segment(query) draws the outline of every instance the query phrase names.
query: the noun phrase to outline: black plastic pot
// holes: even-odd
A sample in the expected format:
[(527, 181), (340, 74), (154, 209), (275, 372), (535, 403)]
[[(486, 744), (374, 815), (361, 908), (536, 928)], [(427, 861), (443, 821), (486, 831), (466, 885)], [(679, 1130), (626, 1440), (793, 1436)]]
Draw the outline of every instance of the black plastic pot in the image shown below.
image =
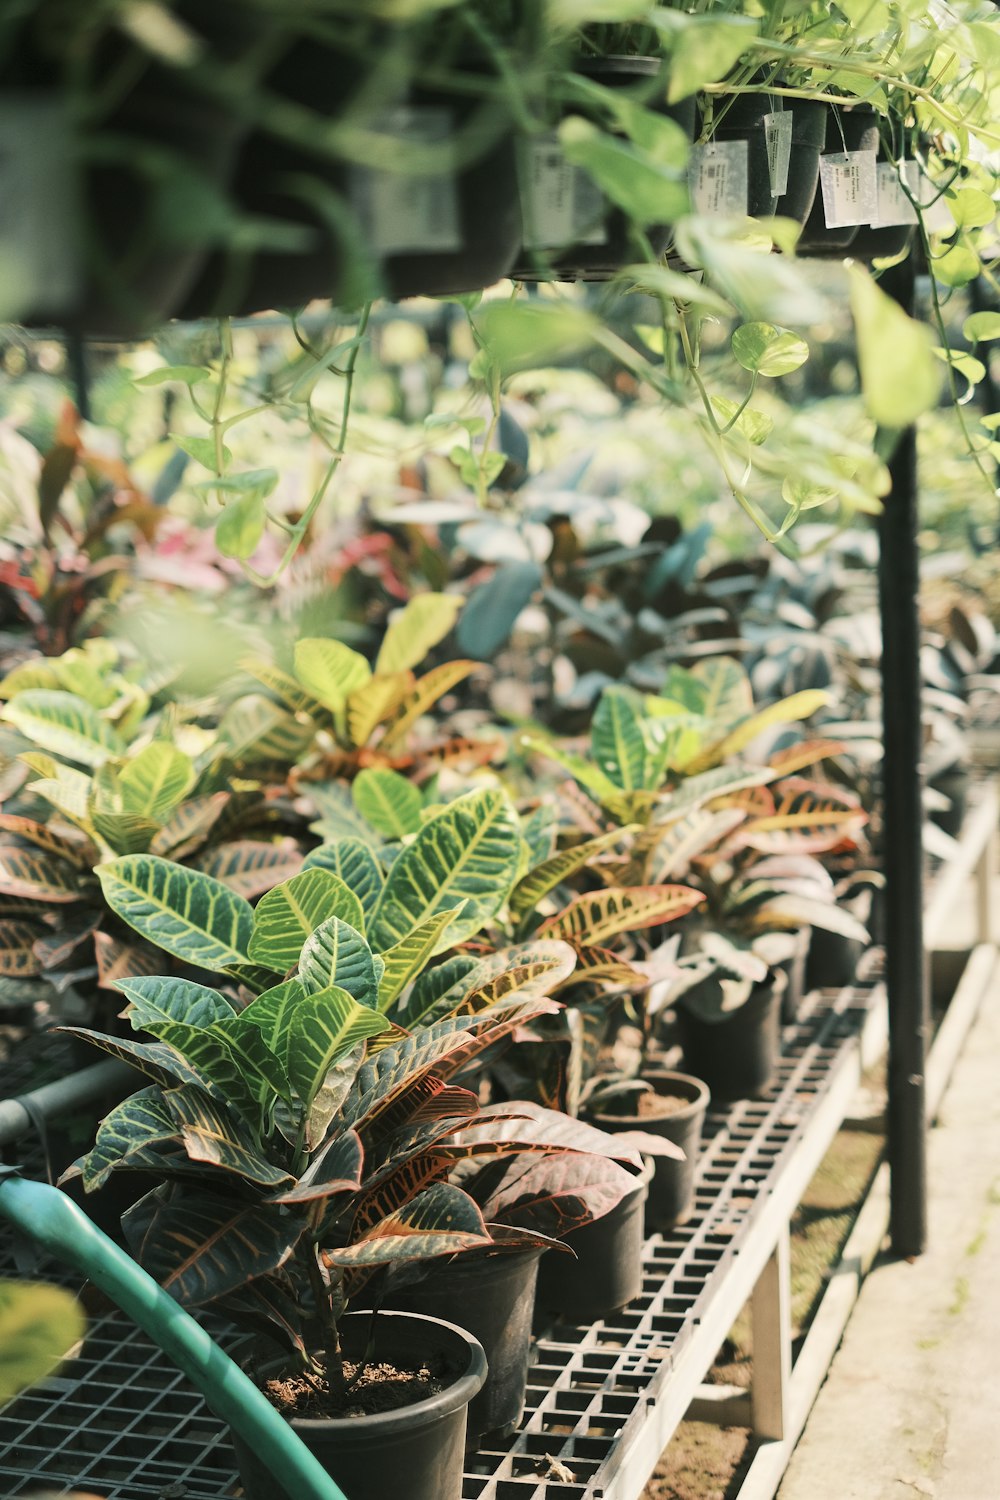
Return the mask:
[[(487, 1371), (483, 1348), (468, 1333), (449, 1322), (401, 1312), (385, 1312), (377, 1317), (374, 1358), (403, 1366), (443, 1358), (456, 1375), (446, 1389), (404, 1408), (357, 1418), (292, 1419), (292, 1427), (351, 1500), (381, 1500), (398, 1493), (410, 1500), (461, 1500), (468, 1404), (482, 1387)], [(233, 1433), (233, 1443), (247, 1500), (294, 1500), (276, 1481), (252, 1448)], [(349, 1359), (364, 1351), (370, 1325), (368, 1313), (353, 1313), (342, 1321), (342, 1344)], [(278, 1375), (288, 1364), (280, 1358), (261, 1366), (256, 1373), (261, 1379)]]
[(769, 95), (754, 93), (720, 97), (714, 104), (714, 114), (719, 118), (712, 131), (712, 139), (720, 141), (747, 140), (748, 193), (747, 212), (752, 217), (768, 217), (774, 215), (777, 198), (772, 195), (770, 167), (765, 124), (765, 116), (782, 110), (782, 100)]
[(485, 1384), (469, 1406), (467, 1443), (471, 1448), (483, 1435), (506, 1436), (516, 1429), (522, 1417), (530, 1355), (531, 1331), (540, 1249), (492, 1255), (471, 1252), (448, 1261), (432, 1262), (423, 1280), (387, 1295), (383, 1306), (439, 1317), (447, 1316), (473, 1335), (485, 1349), (489, 1372)]
[[(539, 259), (561, 280), (602, 280), (614, 275), (617, 270), (641, 257), (631, 237), (628, 219), (622, 211), (605, 202), (604, 217), (600, 218), (600, 194), (594, 186), (588, 193), (588, 204), (592, 200), (596, 233), (600, 234), (599, 242), (551, 246), (539, 250)], [(696, 110), (694, 97), (669, 106), (659, 98), (646, 101), (642, 86), (661, 71), (662, 63), (657, 58), (621, 56), (586, 60), (577, 64), (579, 74), (609, 88), (635, 88), (647, 106), (676, 120), (690, 140), (694, 130)], [(536, 281), (548, 274), (547, 269), (540, 270), (530, 249), (521, 247), (510, 275), (515, 280)], [(663, 254), (669, 242), (673, 226), (666, 224), (646, 227), (646, 236), (656, 254)], [(584, 173), (579, 180), (587, 187), (589, 181)]]
[(535, 1306), (545, 1314), (560, 1314), (578, 1322), (590, 1322), (619, 1310), (640, 1293), (642, 1286), (643, 1211), (654, 1166), (648, 1160), (634, 1186), (607, 1215), (565, 1236), (565, 1243), (575, 1251), (576, 1261), (557, 1251), (547, 1251), (540, 1262)]
[(955, 765), (931, 777), (929, 785), (949, 799), (951, 805), (947, 808), (933, 810), (930, 815), (932, 821), (948, 834), (956, 838), (960, 835), (967, 811), (970, 776), (968, 769), (960, 765)]
[(781, 1013), (782, 1023), (786, 1025), (794, 1023), (798, 1018), (804, 996), (806, 992), (806, 970), (812, 929), (805, 927), (800, 929), (794, 934), (795, 946), (792, 956), (779, 966), (787, 979), (782, 998)]
[(805, 100), (785, 100), (785, 107), (792, 119), (792, 123), (787, 190), (773, 200), (772, 214), (787, 217), (804, 225), (811, 213), (817, 194), (819, 181), (819, 161), (826, 137), (828, 106), (821, 101)]
[(813, 932), (806, 972), (809, 989), (840, 989), (854, 981), (865, 945), (858, 939), (817, 928)]
[[(846, 151), (869, 151), (875, 156), (879, 142), (878, 115), (871, 107), (860, 105), (847, 111), (831, 105), (828, 111), (824, 152), (834, 154)], [(812, 209), (805, 223), (797, 245), (798, 253), (821, 257), (841, 258), (853, 245), (859, 231), (857, 225), (827, 228), (822, 193), (817, 189)]]
[(709, 1021), (695, 1015), (681, 1003), (679, 1013), (686, 1069), (707, 1083), (714, 1099), (727, 1100), (758, 1097), (766, 1091), (772, 1081), (781, 1049), (780, 1026), (782, 998), (787, 981), (786, 976), (779, 970), (754, 988), (745, 1004), (714, 1021)]
[(684, 1101), (683, 1107), (666, 1116), (613, 1115), (601, 1114), (594, 1116), (594, 1123), (611, 1133), (637, 1129), (669, 1140), (684, 1151), (684, 1161), (668, 1157), (650, 1157), (654, 1168), (645, 1205), (645, 1228), (647, 1232), (660, 1231), (684, 1222), (689, 1217), (693, 1202), (695, 1177), (705, 1114), (710, 1101), (709, 1089), (701, 1079), (685, 1074), (663, 1070), (643, 1073), (642, 1078), (661, 1096)]

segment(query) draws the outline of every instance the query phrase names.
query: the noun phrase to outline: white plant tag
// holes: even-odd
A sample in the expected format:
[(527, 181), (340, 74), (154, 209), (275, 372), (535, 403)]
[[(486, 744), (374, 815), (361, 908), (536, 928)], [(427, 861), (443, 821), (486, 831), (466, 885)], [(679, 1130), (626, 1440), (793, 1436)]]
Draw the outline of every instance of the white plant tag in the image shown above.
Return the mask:
[(912, 195), (916, 196), (919, 189), (916, 162), (904, 161), (899, 164), (899, 170), (890, 162), (877, 162), (877, 211), (872, 223), (872, 228), (884, 228), (917, 223), (918, 217), (915, 206), (904, 190), (900, 177), (901, 172)]
[(716, 140), (692, 147), (688, 170), (689, 186), (694, 212), (710, 216), (746, 216), (748, 206), (748, 142), (744, 140)]
[(876, 153), (865, 151), (826, 154), (820, 158), (820, 178), (826, 227), (833, 228), (871, 224), (877, 209)]
[(792, 136), (793, 118), (792, 112), (783, 110), (770, 113), (764, 117), (765, 134), (772, 198), (787, 193)]
[(524, 247), (530, 249), (552, 249), (573, 244), (600, 245), (607, 241), (605, 218), (608, 210), (607, 201), (594, 181), (584, 169), (568, 162), (555, 133), (529, 142), (521, 158), (520, 169)]
[(72, 309), (80, 289), (81, 274), (77, 251), (80, 241), (77, 214), (79, 187), (65, 111), (58, 100), (21, 94), (0, 97), (0, 321), (16, 321), (40, 309), (47, 317)]
[[(461, 249), (463, 243), (456, 177), (453, 172), (393, 172), (360, 167), (351, 174), (351, 198), (373, 252), (381, 257), (410, 252), (453, 252)], [(379, 132), (412, 144), (436, 145), (446, 141), (452, 133), (451, 111), (432, 107), (401, 106), (387, 113), (378, 123)]]

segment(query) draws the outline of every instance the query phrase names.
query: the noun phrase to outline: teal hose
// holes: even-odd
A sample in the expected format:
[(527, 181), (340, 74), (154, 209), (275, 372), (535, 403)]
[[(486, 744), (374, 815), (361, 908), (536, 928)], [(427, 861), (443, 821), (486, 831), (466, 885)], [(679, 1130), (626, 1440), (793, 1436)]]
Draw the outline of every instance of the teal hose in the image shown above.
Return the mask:
[(0, 1215), (97, 1285), (150, 1336), (203, 1393), (210, 1408), (250, 1445), (284, 1488), (298, 1500), (347, 1500), (340, 1488), (255, 1385), (196, 1322), (123, 1251), (98, 1229), (74, 1202), (56, 1188), (12, 1176), (0, 1180)]

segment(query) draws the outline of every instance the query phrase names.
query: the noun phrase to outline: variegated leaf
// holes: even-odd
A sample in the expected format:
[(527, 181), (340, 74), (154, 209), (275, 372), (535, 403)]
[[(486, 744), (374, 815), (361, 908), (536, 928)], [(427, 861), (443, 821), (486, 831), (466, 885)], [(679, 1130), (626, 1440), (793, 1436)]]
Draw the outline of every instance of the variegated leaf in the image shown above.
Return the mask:
[(662, 924), (683, 916), (705, 900), (704, 894), (684, 886), (654, 885), (655, 886), (610, 888), (601, 892), (577, 897), (561, 913), (545, 922), (538, 930), (538, 935), (586, 945), (602, 945), (614, 936)]
[(377, 726), (396, 709), (400, 702), (412, 692), (416, 680), (410, 671), (380, 674), (350, 694), (347, 700), (346, 715), (348, 738), (351, 744), (358, 747), (365, 746)]
[(782, 777), (815, 765), (824, 760), (843, 754), (848, 748), (845, 741), (826, 739), (815, 739), (802, 741), (775, 752), (770, 756), (769, 763), (778, 775)]
[(134, 1030), (139, 1030), (159, 1021), (180, 1021), (196, 1027), (205, 1027), (217, 1020), (236, 1014), (234, 1006), (222, 993), (188, 980), (171, 976), (123, 978), (117, 986), (129, 1002), (126, 1013)]
[(213, 1301), (277, 1270), (288, 1260), (306, 1227), (304, 1219), (240, 1198), (186, 1192), (176, 1198), (155, 1204), (138, 1222), (134, 1212), (123, 1221), (128, 1234), (130, 1224), (141, 1228), (141, 1238), (130, 1234), (130, 1245), (142, 1265), (183, 1306), (197, 1306)]
[(168, 856), (179, 861), (185, 859), (202, 847), (230, 800), (230, 792), (221, 791), (191, 798), (175, 810), (150, 844), (150, 852), (159, 856)]
[(302, 721), (261, 694), (249, 694), (229, 706), (219, 723), (219, 739), (236, 765), (256, 765), (272, 762), (293, 764), (309, 745), (315, 734), (315, 726), (310, 720)]
[(179, 1135), (177, 1126), (165, 1104), (162, 1089), (155, 1085), (140, 1089), (112, 1109), (99, 1124), (91, 1149), (64, 1176), (63, 1180), (79, 1174), (88, 1193), (102, 1187), (114, 1170), (126, 1167), (144, 1167), (150, 1165), (150, 1148), (176, 1145)]
[(60, 1029), (127, 1063), (165, 1087), (171, 1087), (178, 1083), (193, 1083), (220, 1097), (225, 1097), (207, 1075), (201, 1072), (171, 1047), (161, 1042), (141, 1043), (127, 1037), (116, 1037), (79, 1027), (64, 1027)]
[(335, 986), (345, 991), (357, 1002), (365, 1006), (378, 1007), (378, 983), (371, 949), (359, 931), (348, 923), (335, 916), (326, 920), (312, 933), (303, 946), (298, 969), (299, 980), (310, 994)]
[(129, 977), (157, 975), (163, 967), (163, 959), (159, 951), (141, 941), (125, 942), (106, 932), (98, 931), (93, 934), (98, 971), (98, 988), (119, 989), (121, 980)]
[(246, 1075), (242, 1066), (243, 1059), (235, 1055), (227, 1036), (218, 1030), (225, 1022), (216, 1022), (207, 1027), (196, 1026), (183, 1022), (168, 1020), (147, 1023), (146, 1029), (165, 1047), (186, 1063), (195, 1076), (180, 1080), (186, 1082), (207, 1081), (213, 1096), (229, 1103), (243, 1115), (256, 1123), (260, 1113), (257, 1079)]
[(295, 1186), (275, 1194), (270, 1201), (283, 1204), (308, 1203), (354, 1191), (360, 1186), (364, 1155), (360, 1138), (354, 1130), (346, 1130), (337, 1134), (333, 1141), (318, 1154)]
[(416, 595), (409, 600), (400, 614), (388, 626), (376, 660), (375, 669), (377, 674), (405, 671), (416, 667), (422, 662), (432, 648), (440, 643), (452, 628), (465, 601), (462, 595), (429, 592)]
[(358, 1043), (387, 1029), (387, 1021), (370, 1007), (358, 1004), (347, 992), (335, 986), (304, 997), (295, 1007), (287, 1031), (286, 1068), (293, 1087), (307, 1109), (312, 1105), (329, 1071), (339, 1058), (352, 1051)]
[(113, 853), (121, 855), (145, 853), (162, 826), (157, 821), (130, 813), (98, 811), (95, 807), (91, 812), (91, 821), (94, 829), (102, 841)]
[(560, 941), (541, 941), (528, 943), (488, 954), (471, 969), (462, 971), (456, 981), (438, 995), (430, 991), (420, 992), (416, 989), (396, 1019), (409, 1028), (427, 1025), (453, 1015), (478, 1013), (500, 1003), (516, 999), (533, 1000), (550, 994), (568, 979), (576, 964), (576, 955), (570, 946)]
[(298, 874), (303, 864), (302, 852), (292, 839), (276, 842), (247, 839), (221, 844), (196, 857), (197, 867), (222, 882), (238, 894), (248, 899), (259, 896)]
[(30, 843), (47, 853), (66, 860), (81, 869), (89, 869), (97, 852), (87, 843), (53, 831), (46, 825), (27, 817), (0, 813), (0, 835), (7, 834), (20, 841)]
[(110, 723), (88, 702), (72, 693), (29, 688), (8, 702), (1, 716), (42, 749), (82, 765), (94, 767), (124, 755), (126, 746)]
[(366, 768), (359, 772), (352, 785), (352, 796), (357, 809), (370, 825), (387, 839), (401, 839), (420, 828), (422, 801), (419, 790), (403, 776), (391, 769), (379, 768)]
[(480, 665), (467, 659), (444, 663), (419, 678), (412, 692), (405, 698), (388, 723), (379, 744), (383, 751), (394, 750), (403, 742), (410, 731), (423, 715), (442, 697)]
[(75, 866), (56, 856), (34, 849), (9, 844), (0, 846), (0, 893), (40, 902), (57, 904), (75, 902), (82, 898), (79, 872)]
[(247, 902), (220, 882), (200, 872), (151, 855), (128, 855), (96, 868), (107, 903), (118, 916), (142, 936), (179, 959), (197, 967), (218, 970), (247, 959), (254, 912)]
[(695, 665), (690, 674), (700, 685), (704, 694), (699, 712), (709, 721), (726, 721), (731, 722), (753, 711), (752, 689), (748, 673), (738, 661), (730, 657), (713, 657)]
[(308, 789), (308, 794), (320, 814), (319, 819), (310, 825), (310, 829), (331, 845), (346, 839), (358, 840), (369, 846), (380, 846), (381, 838), (354, 805), (349, 786), (335, 781), (311, 784)]
[(646, 869), (648, 880), (654, 884), (685, 878), (693, 860), (704, 852), (717, 846), (745, 820), (746, 813), (740, 808), (726, 808), (715, 811), (701, 806), (671, 824), (665, 833), (661, 833), (649, 854)]
[(268, 1049), (283, 1061), (288, 1053), (287, 1030), (295, 1007), (305, 996), (305, 989), (297, 979), (292, 979), (266, 990), (249, 1003), (239, 1014), (240, 1025), (253, 1025), (259, 1030)]
[(438, 952), (478, 931), (503, 905), (518, 868), (521, 842), (515, 815), (503, 792), (490, 789), (462, 795), (427, 822), (393, 862), (371, 925), (372, 944), (384, 952), (433, 915), (464, 902), (464, 909), (439, 939)]
[(769, 768), (736, 765), (712, 767), (708, 770), (687, 776), (681, 783), (659, 802), (653, 819), (657, 823), (671, 822), (704, 805), (724, 796), (729, 797), (745, 789), (762, 786), (774, 780), (776, 773)]
[(485, 1247), (491, 1243), (481, 1212), (472, 1199), (462, 1190), (439, 1182), (418, 1194), (402, 1208), (365, 1231), (364, 1237), (343, 1248), (323, 1252), (323, 1260), (330, 1265), (345, 1266), (380, 1265), (455, 1253), (462, 1250)]
[(0, 976), (31, 977), (41, 972), (44, 966), (42, 960), (35, 952), (35, 944), (44, 934), (46, 929), (39, 924), (16, 919), (0, 919)]
[(326, 722), (330, 715), (317, 698), (303, 689), (295, 679), (273, 664), (249, 658), (241, 663), (242, 668), (276, 696), (295, 713), (305, 714), (318, 723)]
[(378, 988), (378, 1008), (386, 1012), (413, 977), (418, 974), (429, 959), (437, 951), (442, 935), (461, 913), (461, 905), (435, 914), (415, 928), (397, 943), (386, 949), (380, 956), (384, 965)]
[(782, 726), (808, 718), (829, 702), (829, 694), (821, 690), (812, 689), (800, 692), (772, 704), (744, 719), (722, 737), (704, 748), (690, 764), (690, 770), (695, 771), (720, 765), (739, 754), (767, 728)]
[(151, 819), (161, 824), (192, 789), (195, 779), (194, 767), (189, 757), (174, 746), (164, 741), (152, 741), (122, 767), (117, 778), (124, 812)]
[(620, 841), (625, 834), (633, 831), (631, 826), (626, 826), (559, 852), (535, 867), (515, 886), (510, 899), (511, 915), (518, 921), (536, 910), (543, 898), (558, 885), (583, 868), (596, 856)]
[(303, 868), (322, 868), (338, 876), (357, 898), (362, 908), (363, 918), (361, 922), (351, 922), (365, 933), (375, 909), (385, 881), (381, 867), (370, 845), (360, 839), (344, 837), (314, 850), (306, 857)]
[[(360, 902), (343, 880), (329, 870), (313, 866), (302, 871), (266, 894), (255, 909), (253, 930), (248, 949), (250, 958), (278, 973), (285, 973), (299, 962), (305, 942), (329, 918), (338, 917), (363, 931), (364, 918)], [(311, 986), (322, 989), (325, 984)]]
[(268, 1188), (283, 1188), (294, 1181), (292, 1176), (264, 1158), (247, 1128), (198, 1088), (183, 1086), (166, 1092), (162, 1098), (190, 1160), (212, 1165), (235, 1174), (257, 1186)]
[(591, 733), (592, 752), (600, 769), (621, 790), (632, 790), (646, 788), (647, 748), (642, 729), (641, 700), (634, 690), (626, 687), (612, 686), (604, 689), (594, 715)]
[(295, 647), (295, 672), (303, 686), (331, 712), (338, 713), (344, 708), (350, 695), (368, 682), (372, 675), (370, 666), (364, 657), (341, 642), (333, 639), (311, 638), (298, 640)]

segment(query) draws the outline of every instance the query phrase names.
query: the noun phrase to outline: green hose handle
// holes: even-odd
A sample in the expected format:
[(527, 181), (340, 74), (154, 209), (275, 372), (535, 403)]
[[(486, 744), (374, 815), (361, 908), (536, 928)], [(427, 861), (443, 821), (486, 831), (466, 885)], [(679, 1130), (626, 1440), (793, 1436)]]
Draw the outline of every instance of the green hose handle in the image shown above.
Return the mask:
[(209, 1407), (252, 1448), (286, 1491), (300, 1500), (346, 1500), (342, 1490), (248, 1376), (218, 1347), (206, 1331), (129, 1256), (91, 1222), (79, 1206), (57, 1188), (14, 1176), (0, 1178), (0, 1214), (62, 1261), (77, 1269), (98, 1286), (158, 1344), (204, 1395)]

